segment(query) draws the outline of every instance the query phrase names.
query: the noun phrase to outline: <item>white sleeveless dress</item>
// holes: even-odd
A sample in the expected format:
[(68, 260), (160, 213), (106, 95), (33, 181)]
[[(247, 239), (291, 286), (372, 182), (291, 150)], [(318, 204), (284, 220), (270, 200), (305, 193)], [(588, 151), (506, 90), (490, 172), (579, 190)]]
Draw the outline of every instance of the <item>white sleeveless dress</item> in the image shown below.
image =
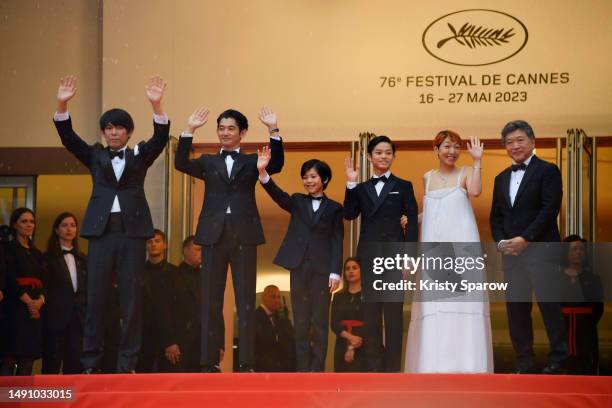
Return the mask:
[[(454, 300), (450, 298), (444, 301), (413, 301), (407, 343), (405, 371), (413, 373), (493, 373), (493, 358), (491, 330), (488, 299), (484, 296), (476, 296), (474, 301), (465, 301), (466, 295)], [(463, 168), (461, 168), (456, 186), (429, 191), (429, 181), (433, 170), (427, 173), (422, 217), (421, 242), (453, 242), (457, 243), (480, 242), (479, 234), (473, 210), (466, 190), (459, 185), (463, 176)], [(419, 299), (418, 292), (414, 298)]]

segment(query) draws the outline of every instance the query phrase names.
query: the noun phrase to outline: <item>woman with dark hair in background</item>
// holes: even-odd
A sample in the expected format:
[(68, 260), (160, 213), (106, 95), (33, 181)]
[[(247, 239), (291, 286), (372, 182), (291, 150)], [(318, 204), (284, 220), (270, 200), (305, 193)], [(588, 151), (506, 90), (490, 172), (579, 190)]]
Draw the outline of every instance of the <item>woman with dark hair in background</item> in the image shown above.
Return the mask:
[(359, 262), (356, 258), (350, 257), (344, 261), (343, 287), (341, 291), (334, 294), (331, 309), (331, 329), (337, 335), (334, 353), (334, 372), (357, 372), (364, 371), (363, 362), (363, 313), (361, 299), (361, 271)]
[(63, 374), (76, 374), (82, 372), (80, 361), (86, 305), (86, 257), (78, 248), (77, 220), (75, 215), (63, 211), (54, 221), (48, 243), (45, 259), (47, 265), (46, 286), (46, 304), (43, 316), (43, 357), (42, 374), (58, 374), (61, 366)]
[(564, 314), (569, 340), (567, 367), (568, 374), (576, 374), (597, 375), (599, 363), (599, 349), (597, 325), (604, 312), (603, 295), (603, 290), (600, 277), (593, 272), (591, 264), (587, 255), (587, 241), (576, 235), (571, 235), (563, 240), (566, 251), (562, 268), (562, 310)]
[(10, 222), (14, 238), (7, 246), (6, 257), (7, 272), (5, 310), (6, 316), (2, 330), (5, 335), (5, 342), (4, 353), (0, 367), (0, 375), (8, 376), (13, 375), (31, 375), (34, 360), (40, 357), (42, 337), (41, 309), (45, 302), (43, 279), (45, 266), (42, 254), (34, 245), (32, 238), (35, 228), (35, 217), (32, 210), (22, 207), (13, 211)]

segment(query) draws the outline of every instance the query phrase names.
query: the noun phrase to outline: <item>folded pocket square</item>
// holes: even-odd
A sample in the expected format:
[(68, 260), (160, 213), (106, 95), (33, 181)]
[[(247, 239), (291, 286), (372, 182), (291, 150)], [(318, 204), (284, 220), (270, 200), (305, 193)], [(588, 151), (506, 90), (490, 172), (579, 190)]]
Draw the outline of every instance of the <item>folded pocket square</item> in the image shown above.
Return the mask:
[(399, 192), (397, 191), (393, 191), (391, 192), (387, 193), (389, 194), (399, 194)]

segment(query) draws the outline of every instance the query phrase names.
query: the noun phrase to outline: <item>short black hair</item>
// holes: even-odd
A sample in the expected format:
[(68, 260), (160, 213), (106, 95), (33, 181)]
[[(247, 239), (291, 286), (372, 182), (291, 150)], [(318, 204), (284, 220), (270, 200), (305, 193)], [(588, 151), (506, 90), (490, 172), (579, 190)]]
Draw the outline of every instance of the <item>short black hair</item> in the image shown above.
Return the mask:
[(102, 114), (99, 121), (100, 129), (103, 131), (110, 124), (117, 126), (121, 126), (125, 128), (129, 134), (133, 132), (134, 128), (134, 123), (132, 118), (130, 114), (126, 111), (118, 108), (114, 108), (107, 111)]
[(530, 124), (523, 120), (515, 120), (507, 123), (504, 127), (501, 132), (501, 141), (505, 146), (506, 137), (508, 134), (513, 132), (517, 130), (522, 130), (530, 139), (535, 140), (535, 135), (533, 130)]
[(389, 137), (383, 135), (379, 135), (371, 139), (367, 147), (367, 153), (371, 155), (376, 145), (383, 142), (388, 143), (391, 145), (393, 152), (394, 155), (396, 151), (396, 148), (394, 144)]
[(317, 173), (320, 177), (323, 183), (323, 190), (327, 189), (327, 186), (331, 180), (332, 176), (332, 172), (330, 166), (326, 162), (316, 159), (312, 159), (303, 163), (301, 169), (300, 174), (302, 178), (309, 170), (314, 168)]
[(161, 230), (156, 228), (155, 230), (154, 228), (154, 236), (159, 235), (160, 235), (165, 243), (167, 242), (166, 237), (166, 233)]
[(184, 249), (193, 244), (194, 244), (195, 239), (195, 235), (190, 235), (183, 240), (182, 247)]
[(217, 121), (217, 125), (219, 125), (220, 121), (223, 119), (231, 118), (235, 120), (240, 132), (244, 130), (248, 130), (248, 121), (245, 115), (240, 112), (236, 110), (231, 109), (227, 109), (218, 116)]

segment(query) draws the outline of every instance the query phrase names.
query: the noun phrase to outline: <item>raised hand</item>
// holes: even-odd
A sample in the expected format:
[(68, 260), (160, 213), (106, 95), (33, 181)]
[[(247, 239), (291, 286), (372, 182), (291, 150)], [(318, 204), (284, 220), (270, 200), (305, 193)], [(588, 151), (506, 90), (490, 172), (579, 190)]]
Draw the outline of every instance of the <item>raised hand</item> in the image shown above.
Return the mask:
[(483, 155), (483, 148), (484, 146), (480, 139), (476, 137), (471, 137), (470, 140), (472, 141), (467, 143), (467, 146), (469, 154), (470, 154), (474, 161), (480, 161)]
[(201, 107), (193, 112), (188, 119), (187, 124), (187, 133), (194, 134), (195, 130), (202, 126), (207, 122), (209, 113), (209, 109), (205, 107)]
[(58, 107), (57, 111), (60, 113), (67, 112), (67, 102), (74, 97), (77, 91), (77, 77), (73, 75), (68, 75), (60, 79), (60, 84), (58, 88), (57, 97)]
[(257, 150), (258, 157), (257, 164), (257, 168), (260, 173), (264, 173), (271, 159), (271, 151), (269, 147), (270, 146), (264, 146), (261, 150)]
[(163, 115), (163, 112), (161, 108), (161, 100), (163, 96), (164, 91), (167, 85), (167, 84), (160, 75), (152, 76), (149, 82), (146, 86), (146, 95), (153, 107), (154, 113), (157, 115)]
[(260, 112), (259, 118), (262, 123), (267, 126), (269, 130), (276, 129), (278, 128), (277, 117), (276, 113), (272, 111), (269, 107), (267, 107), (263, 106)]
[(355, 168), (353, 168), (353, 161), (352, 157), (346, 157), (345, 160), (345, 171), (347, 178), (348, 182), (358, 182), (359, 176), (359, 164), (355, 162)]

